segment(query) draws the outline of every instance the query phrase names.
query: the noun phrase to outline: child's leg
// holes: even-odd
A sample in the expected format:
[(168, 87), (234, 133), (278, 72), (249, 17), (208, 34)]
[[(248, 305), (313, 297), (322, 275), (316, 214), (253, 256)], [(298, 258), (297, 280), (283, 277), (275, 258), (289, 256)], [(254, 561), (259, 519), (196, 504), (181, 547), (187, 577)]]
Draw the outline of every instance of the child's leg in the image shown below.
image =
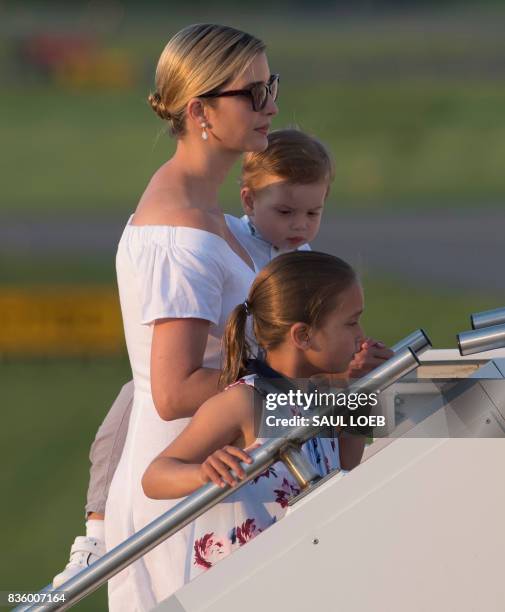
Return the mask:
[(91, 463), (89, 484), (85, 509), (87, 519), (103, 519), (108, 493), (113, 476), (120, 459), (126, 438), (133, 400), (133, 380), (124, 385), (100, 427), (90, 450), (90, 459)]
[(56, 575), (53, 580), (53, 586), (57, 588), (102, 556), (105, 552), (104, 521), (105, 504), (112, 478), (120, 459), (126, 438), (133, 400), (133, 380), (124, 385), (100, 427), (91, 448), (90, 453), (91, 466), (86, 508), (86, 536), (78, 536), (72, 545), (69, 562), (63, 571)]

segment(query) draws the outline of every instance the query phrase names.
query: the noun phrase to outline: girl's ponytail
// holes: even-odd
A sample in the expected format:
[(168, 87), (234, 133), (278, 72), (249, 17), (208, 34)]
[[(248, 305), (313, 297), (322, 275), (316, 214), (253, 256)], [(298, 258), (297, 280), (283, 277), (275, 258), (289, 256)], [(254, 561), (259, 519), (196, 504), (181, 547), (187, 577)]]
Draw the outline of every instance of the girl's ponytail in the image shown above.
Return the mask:
[(219, 380), (219, 388), (224, 388), (232, 383), (236, 381), (246, 373), (246, 366), (247, 360), (250, 354), (250, 348), (246, 338), (246, 326), (249, 309), (247, 301), (236, 306), (228, 317), (223, 337), (223, 347), (224, 362), (221, 374)]

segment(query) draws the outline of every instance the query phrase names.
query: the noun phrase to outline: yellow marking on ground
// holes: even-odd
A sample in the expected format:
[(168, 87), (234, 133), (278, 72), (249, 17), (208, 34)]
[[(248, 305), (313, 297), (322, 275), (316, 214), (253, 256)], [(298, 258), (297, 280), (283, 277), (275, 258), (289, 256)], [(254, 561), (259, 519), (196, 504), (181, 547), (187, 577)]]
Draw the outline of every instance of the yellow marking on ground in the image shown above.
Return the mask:
[(0, 288), (0, 354), (16, 356), (97, 355), (117, 354), (125, 350), (124, 335), (117, 289), (109, 286), (43, 286), (45, 287)]

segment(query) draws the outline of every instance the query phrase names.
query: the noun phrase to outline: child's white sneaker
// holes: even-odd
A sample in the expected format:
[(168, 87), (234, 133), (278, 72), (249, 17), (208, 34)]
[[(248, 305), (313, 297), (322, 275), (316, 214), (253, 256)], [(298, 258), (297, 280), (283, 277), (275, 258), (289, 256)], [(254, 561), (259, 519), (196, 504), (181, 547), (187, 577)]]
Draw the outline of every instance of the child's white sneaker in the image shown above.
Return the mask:
[(95, 538), (84, 536), (77, 536), (71, 548), (69, 563), (66, 565), (65, 569), (54, 577), (53, 582), (53, 587), (57, 588), (93, 563), (106, 553), (104, 542)]

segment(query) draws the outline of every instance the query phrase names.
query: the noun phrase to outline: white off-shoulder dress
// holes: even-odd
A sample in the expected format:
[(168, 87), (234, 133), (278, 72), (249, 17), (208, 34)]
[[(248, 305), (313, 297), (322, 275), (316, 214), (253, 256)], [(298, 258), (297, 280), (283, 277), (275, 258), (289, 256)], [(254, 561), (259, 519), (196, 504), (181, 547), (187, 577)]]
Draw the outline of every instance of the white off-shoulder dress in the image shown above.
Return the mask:
[[(203, 365), (207, 367), (220, 368), (221, 339), (227, 317), (233, 308), (246, 298), (256, 272), (217, 234), (194, 228), (166, 226), (133, 226), (130, 221), (125, 228), (118, 247), (116, 262), (118, 285), (127, 347), (132, 369), (135, 389), (133, 406), (125, 446), (111, 485), (105, 513), (106, 546), (109, 551), (176, 504), (177, 500), (151, 500), (144, 495), (141, 485), (142, 476), (149, 463), (183, 430), (189, 419), (165, 421), (160, 418), (153, 403), (150, 385), (150, 359), (153, 323), (160, 318), (198, 318), (211, 321)], [(188, 533), (186, 528), (158, 546), (109, 581), (109, 609), (113, 612), (146, 611), (150, 609), (184, 584)]]

